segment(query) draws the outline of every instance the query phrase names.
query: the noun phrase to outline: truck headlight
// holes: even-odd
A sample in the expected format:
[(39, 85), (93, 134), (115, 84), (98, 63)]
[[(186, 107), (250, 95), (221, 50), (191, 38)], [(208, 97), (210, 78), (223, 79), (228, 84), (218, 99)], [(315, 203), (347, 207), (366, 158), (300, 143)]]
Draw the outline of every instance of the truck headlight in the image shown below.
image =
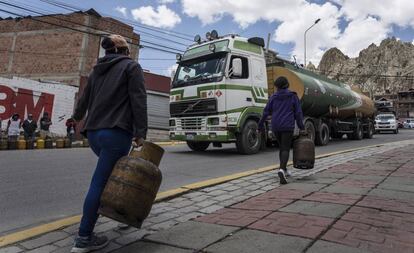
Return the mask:
[(174, 127), (172, 126), (176, 126), (176, 124), (175, 120), (169, 120), (169, 126)]

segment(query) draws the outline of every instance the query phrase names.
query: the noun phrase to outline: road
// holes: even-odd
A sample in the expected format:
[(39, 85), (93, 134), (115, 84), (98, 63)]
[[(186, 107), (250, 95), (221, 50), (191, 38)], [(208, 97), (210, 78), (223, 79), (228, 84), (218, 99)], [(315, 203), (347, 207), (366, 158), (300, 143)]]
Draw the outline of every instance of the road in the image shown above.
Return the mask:
[[(82, 203), (97, 159), (90, 150), (85, 148), (53, 150), (0, 151), (0, 236), (69, 216), (80, 214), (82, 209)], [(161, 191), (175, 188), (187, 184), (279, 163), (276, 153), (277, 149), (269, 149), (256, 155), (248, 156), (239, 155), (233, 146), (229, 144), (220, 149), (212, 147), (203, 153), (193, 153), (184, 145), (170, 146), (165, 148), (166, 152), (160, 167), (163, 173), (163, 180)], [(391, 134), (375, 135), (374, 139), (359, 141), (344, 140), (331, 142), (328, 146), (317, 147), (316, 154), (324, 154), (354, 148), (404, 140), (414, 139), (414, 131), (406, 130), (397, 135)]]

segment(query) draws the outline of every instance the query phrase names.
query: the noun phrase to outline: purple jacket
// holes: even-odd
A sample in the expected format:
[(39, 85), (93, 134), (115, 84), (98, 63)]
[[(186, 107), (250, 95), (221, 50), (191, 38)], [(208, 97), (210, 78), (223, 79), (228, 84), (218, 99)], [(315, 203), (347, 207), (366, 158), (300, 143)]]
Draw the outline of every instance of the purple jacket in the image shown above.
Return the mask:
[(292, 92), (287, 89), (280, 89), (270, 97), (268, 102), (264, 110), (263, 115), (259, 123), (259, 129), (262, 130), (264, 129), (264, 124), (269, 115), (271, 115), (271, 124), (273, 132), (288, 131), (293, 131), (295, 127), (295, 119), (299, 128), (302, 130), (304, 129), (303, 119), (303, 115), (300, 103), (296, 93)]

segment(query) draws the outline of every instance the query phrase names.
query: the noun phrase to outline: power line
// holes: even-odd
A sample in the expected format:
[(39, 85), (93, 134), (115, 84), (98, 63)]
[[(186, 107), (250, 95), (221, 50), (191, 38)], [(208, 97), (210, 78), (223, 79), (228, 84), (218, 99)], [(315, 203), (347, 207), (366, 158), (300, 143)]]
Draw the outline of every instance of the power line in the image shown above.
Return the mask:
[[(141, 42), (152, 45), (152, 46), (134, 43), (132, 42), (128, 42), (129, 44), (138, 46), (142, 46), (150, 49), (157, 50), (169, 53), (176, 54), (178, 53), (176, 52), (182, 52), (182, 50), (177, 49), (173, 48), (163, 45), (141, 40)], [(48, 24), (50, 25), (64, 28), (78, 32), (96, 36), (101, 37), (103, 36), (101, 35), (110, 35), (108, 34), (100, 34), (87, 31), (81, 30), (71, 27), (54, 23), (49, 22), (47, 21), (36, 19), (35, 17), (29, 16), (29, 18), (35, 21)], [(16, 16), (23, 18), (27, 18), (26, 16), (6, 10), (2, 9), (0, 9), (0, 11)], [(66, 20), (62, 20), (70, 23), (75, 23), (67, 20)], [(48, 16), (53, 18), (58, 19), (58, 18), (52, 16)], [(92, 29), (96, 30), (100, 30), (98, 29), (92, 27)], [(176, 50), (175, 51), (165, 50), (167, 49)], [(1, 3), (5, 4), (5, 3), (1, 1), (0, 2)], [(6, 4), (7, 5), (11, 5), (7, 3)], [(166, 48), (166, 49), (160, 49), (162, 48)], [(161, 48), (157, 48), (157, 47), (161, 47)], [(86, 25), (81, 25), (84, 26)]]
[[(183, 46), (187, 47), (188, 45), (171, 39), (153, 34), (149, 32), (142, 31), (135, 29), (135, 30), (139, 32), (140, 36), (142, 34), (144, 34), (151, 37), (162, 40), (162, 41), (166, 41)], [(35, 7), (36, 6), (26, 4), (21, 2), (14, 1), (14, 3), (18, 3), (20, 6), (24, 6), (33, 9), (31, 10), (36, 9), (47, 13), (47, 15), (53, 15), (53, 13), (51, 13), (47, 10)], [(102, 21), (109, 22), (110, 22), (114, 24), (116, 23), (109, 20), (105, 20), (105, 19)], [(70, 10), (71, 12), (75, 11), (79, 11), (77, 10)], [(55, 7), (56, 5), (53, 4)], [(49, 3), (51, 4), (53, 3)]]
[[(50, 17), (60, 21), (64, 21), (70, 23), (80, 26), (93, 29), (99, 31), (109, 33), (105, 35), (108, 35), (111, 33), (108, 31), (102, 30), (95, 28), (95, 27), (79, 23), (69, 20), (56, 17), (56, 16), (51, 15), (47, 17)], [(39, 15), (46, 16), (46, 14), (36, 11), (30, 10), (26, 8), (16, 5), (12, 4), (2, 1), (0, 1), (1, 5), (2, 4), (27, 11), (30, 11)], [(175, 50), (180, 51), (184, 51), (179, 49), (178, 49), (167, 46), (144, 40), (141, 39), (142, 42), (154, 45), (155, 46), (163, 47), (167, 49)], [(130, 37), (125, 36), (125, 38), (127, 38), (133, 40), (135, 39)]]
[[(127, 20), (126, 22), (132, 23), (139, 27), (161, 33), (171, 36), (173, 36), (182, 39), (192, 41), (193, 36), (188, 34), (176, 31), (175, 30), (172, 34), (170, 30), (154, 27), (148, 25), (144, 25), (130, 20), (117, 17), (103, 13), (106, 17), (107, 16), (124, 21)], [(54, 6), (59, 6), (63, 8), (63, 7), (70, 8), (74, 9), (78, 11), (85, 11), (84, 9), (73, 5), (69, 5), (65, 3), (54, 0), (40, 0), (38, 1), (51, 4), (52, 2)], [(183, 37), (176, 35), (179, 34), (187, 37)]]

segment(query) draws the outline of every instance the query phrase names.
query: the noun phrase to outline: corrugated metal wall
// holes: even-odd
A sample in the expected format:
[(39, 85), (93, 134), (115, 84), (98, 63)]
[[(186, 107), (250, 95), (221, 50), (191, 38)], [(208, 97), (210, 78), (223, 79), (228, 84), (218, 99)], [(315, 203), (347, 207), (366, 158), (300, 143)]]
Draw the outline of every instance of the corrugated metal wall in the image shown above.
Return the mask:
[(169, 108), (169, 96), (166, 94), (151, 91), (147, 91), (147, 100), (148, 112), (149, 128), (168, 130), (169, 128), (169, 119), (170, 115)]

